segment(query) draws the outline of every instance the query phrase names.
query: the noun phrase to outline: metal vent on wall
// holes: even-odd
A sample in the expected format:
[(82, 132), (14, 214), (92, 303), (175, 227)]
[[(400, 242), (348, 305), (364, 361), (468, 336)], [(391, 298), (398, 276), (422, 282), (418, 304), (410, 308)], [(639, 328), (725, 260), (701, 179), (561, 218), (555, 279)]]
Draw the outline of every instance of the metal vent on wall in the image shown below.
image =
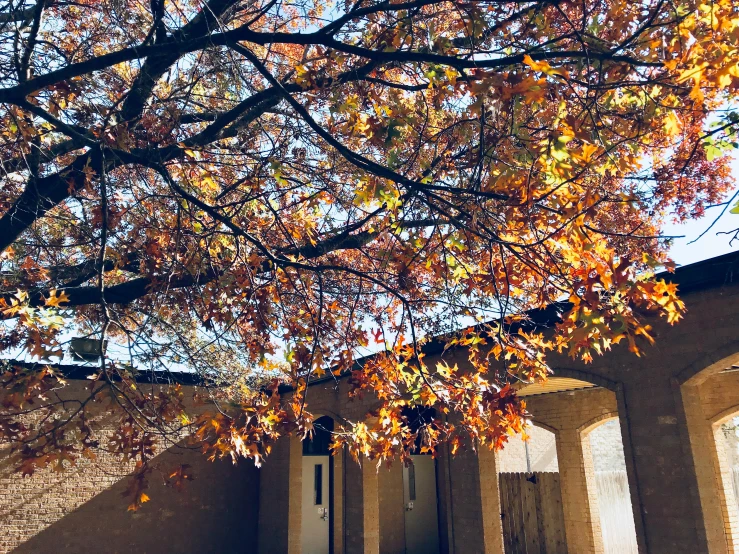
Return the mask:
[(69, 351), (72, 356), (75, 360), (88, 361), (96, 361), (103, 355), (107, 347), (107, 340), (102, 342), (98, 339), (77, 337), (71, 339)]

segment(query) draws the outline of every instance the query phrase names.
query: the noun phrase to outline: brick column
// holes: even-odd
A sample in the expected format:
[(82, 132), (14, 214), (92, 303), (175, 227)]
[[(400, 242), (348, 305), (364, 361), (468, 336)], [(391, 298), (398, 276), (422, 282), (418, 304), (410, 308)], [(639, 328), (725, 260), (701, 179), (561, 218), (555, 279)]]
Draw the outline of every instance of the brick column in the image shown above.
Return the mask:
[(504, 554), (504, 547), (499, 486), (496, 455), (486, 447), (482, 447), (479, 451), (478, 457), (483, 529), (486, 554)]
[(627, 472), (636, 478), (629, 481), (638, 537), (649, 554), (693, 554), (709, 552), (707, 528), (701, 506), (697, 474), (691, 449), (691, 435), (686, 414), (680, 392), (680, 387), (666, 380), (650, 379), (647, 368), (634, 373), (634, 381), (624, 384), (619, 410), (626, 456)]
[(346, 554), (379, 554), (379, 527), (380, 523), (379, 504), (379, 492), (377, 468), (373, 462), (365, 459), (361, 466), (349, 460), (346, 466), (346, 493), (345, 497), (346, 513), (345, 523), (346, 535)]
[(379, 554), (380, 523), (379, 504), (379, 481), (377, 469), (374, 463), (366, 460), (362, 467), (363, 507), (363, 516), (364, 554)]
[(379, 472), (380, 532), (380, 551), (384, 554), (401, 554), (405, 552), (405, 517), (403, 465), (398, 459), (389, 467), (381, 467)]
[(333, 469), (333, 485), (334, 489), (333, 500), (333, 554), (344, 554), (344, 476), (346, 456), (347, 456), (346, 449), (342, 449), (341, 451), (332, 457)]
[(579, 429), (560, 429), (557, 433), (556, 441), (565, 529), (568, 551), (573, 554), (602, 554), (604, 550), (601, 531), (594, 471), (589, 441), (585, 439)]
[(437, 468), (437, 492), (439, 511), (439, 528), (440, 554), (453, 554), (454, 550), (454, 539), (452, 509), (452, 496), (451, 489), (452, 477), (450, 473), (450, 465), (451, 457), (446, 444), (442, 444), (438, 447), (436, 460)]
[(260, 554), (268, 554), (276, 552), (284, 552), (288, 554), (301, 554), (302, 486), (302, 444), (299, 437), (294, 437), (286, 437), (276, 443), (267, 461), (261, 470), (260, 481), (258, 550)]
[(480, 450), (479, 455), (468, 449), (458, 452), (456, 456), (451, 456), (444, 446), (439, 451), (437, 462), (437, 492), (440, 508), (440, 550), (442, 554), (503, 554), (503, 540), (497, 468), (495, 454), (485, 448)]

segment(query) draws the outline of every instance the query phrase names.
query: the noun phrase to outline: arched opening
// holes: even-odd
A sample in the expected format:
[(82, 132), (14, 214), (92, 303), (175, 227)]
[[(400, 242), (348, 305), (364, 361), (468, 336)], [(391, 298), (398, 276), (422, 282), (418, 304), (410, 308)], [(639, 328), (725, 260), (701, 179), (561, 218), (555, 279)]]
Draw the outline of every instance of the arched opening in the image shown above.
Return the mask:
[(702, 513), (702, 521), (710, 554), (739, 553), (739, 485), (739, 437), (737, 433), (739, 422), (739, 353), (735, 353), (720, 360), (709, 364), (703, 370), (694, 372), (680, 388), (685, 413)]
[(726, 529), (729, 551), (734, 552), (739, 551), (739, 504), (739, 407), (731, 415), (720, 419), (713, 424), (714, 438), (716, 449), (716, 456), (718, 479), (717, 479), (724, 501), (722, 512), (724, 523)]
[(592, 474), (585, 475), (594, 481), (599, 515), (601, 535), (605, 554), (637, 554), (638, 550), (633, 512), (627, 474), (620, 424), (618, 419), (614, 417), (603, 420), (585, 432), (583, 438), (588, 444), (592, 461)]
[(496, 457), (503, 535), (503, 544), (506, 554), (522, 552), (544, 552), (563, 553), (567, 551), (555, 431), (530, 423), (526, 428), (526, 441), (520, 436), (511, 437)]
[[(618, 385), (578, 371), (558, 370), (547, 382), (525, 385), (518, 392), (525, 400), (534, 424), (528, 431), (532, 437), (523, 449), (513, 440), (509, 453), (504, 449), (499, 458), (500, 471), (504, 472), (510, 468), (511, 457), (516, 456), (519, 461), (516, 470), (529, 470), (526, 480), (544, 480), (549, 470), (556, 476), (559, 512), (547, 520), (546, 533), (539, 533), (539, 544), (546, 539), (546, 551), (618, 554), (634, 554), (638, 551), (636, 526), (629, 483), (635, 476), (629, 467), (628, 473), (618, 416)], [(524, 522), (527, 551), (535, 551), (537, 544), (530, 536), (534, 534), (534, 527)], [(531, 494), (529, 483), (514, 484), (514, 496), (519, 490)], [(537, 496), (536, 503), (537, 519), (545, 508)], [(501, 480), (501, 498), (503, 504), (507, 485)], [(517, 552), (516, 545), (506, 545), (506, 552)], [(551, 449), (553, 437), (555, 456), (543, 454)], [(525, 504), (522, 508), (524, 515), (530, 512)]]
[(334, 428), (333, 418), (324, 416), (314, 420), (314, 435), (302, 442), (302, 497), (301, 550), (302, 554), (333, 554), (336, 516), (334, 497), (335, 468), (334, 459), (330, 452), (331, 434)]

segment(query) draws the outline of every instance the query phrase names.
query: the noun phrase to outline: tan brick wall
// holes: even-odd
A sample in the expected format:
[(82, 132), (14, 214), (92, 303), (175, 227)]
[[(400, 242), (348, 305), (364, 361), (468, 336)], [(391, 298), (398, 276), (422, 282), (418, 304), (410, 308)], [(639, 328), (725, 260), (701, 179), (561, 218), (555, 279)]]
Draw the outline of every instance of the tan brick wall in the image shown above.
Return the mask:
[(496, 454), (488, 449), (483, 447), (478, 454), (479, 477), (481, 496), (481, 509), (483, 520), (483, 530), (486, 554), (504, 554), (504, 546), (501, 515), (500, 492)]
[(684, 387), (682, 389), (682, 396), (687, 422), (687, 427), (695, 471), (697, 476), (702, 514), (705, 519), (705, 530), (709, 549), (712, 554), (723, 554), (727, 552), (727, 542), (723, 526), (722, 502), (717, 501), (722, 493), (716, 478), (716, 471), (718, 463), (715, 438), (710, 424), (705, 415), (698, 387)]
[(708, 527), (712, 518), (704, 516), (699, 495), (699, 476), (694, 461), (688, 426), (688, 416), (679, 385), (714, 365), (726, 367), (730, 356), (739, 353), (739, 285), (735, 283), (721, 287), (682, 295), (688, 309), (684, 320), (672, 327), (662, 319), (645, 316), (656, 339), (655, 346), (644, 345), (643, 356), (635, 357), (622, 343), (602, 357), (596, 357), (592, 364), (586, 365), (563, 356), (554, 355), (549, 359), (557, 374), (578, 378), (610, 387), (616, 392), (621, 423), (627, 474), (635, 513), (635, 524), (641, 551), (653, 554), (689, 554), (708, 552)]
[[(684, 322), (673, 328), (660, 319), (648, 320), (658, 341), (655, 347), (646, 347), (643, 357), (637, 358), (622, 345), (588, 365), (555, 354), (550, 359), (558, 374), (590, 381), (604, 388), (527, 399), (535, 422), (562, 433), (563, 438), (557, 448), (560, 471), (568, 459), (563, 482), (564, 497), (570, 499), (570, 533), (573, 552), (601, 552), (597, 530), (599, 518), (594, 506), (595, 486), (587, 477), (594, 469), (587, 425), (618, 413), (636, 529), (641, 551), (662, 554), (707, 552), (709, 524), (704, 523), (698, 491), (698, 477), (690, 447), (687, 418), (677, 383), (739, 349), (739, 286), (730, 286), (685, 295), (689, 310)], [(442, 449), (437, 464), (442, 552), (483, 552), (485, 548), (482, 526), (483, 503), (479, 489), (480, 467), (475, 456), (464, 455), (448, 459)], [(356, 420), (378, 404), (370, 397), (353, 401), (346, 398), (347, 384), (313, 386), (308, 398), (309, 408), (316, 412)], [(347, 505), (345, 531), (349, 540), (354, 526), (361, 526), (362, 511), (347, 489)], [(361, 482), (361, 476), (348, 461), (345, 472), (349, 488)], [(446, 352), (445, 357), (450, 363), (464, 363), (464, 352)], [(381, 528), (395, 533), (390, 527), (397, 519), (381, 518)], [(380, 483), (380, 502), (390, 502), (390, 495), (383, 494)], [(429, 356), (428, 363), (434, 365), (436, 357)], [(593, 529), (593, 533), (583, 533), (583, 529)]]
[[(211, 463), (199, 452), (181, 446), (171, 448), (156, 458), (163, 471), (181, 464), (189, 464), (196, 480), (187, 483), (182, 493), (164, 486), (163, 474), (153, 473), (147, 493), (152, 499), (137, 513), (127, 512), (128, 501), (122, 496), (131, 466), (121, 464), (111, 455), (99, 450), (95, 461), (81, 460), (60, 474), (48, 468), (24, 478), (14, 471), (0, 450), (0, 552), (28, 553), (129, 552), (226, 552), (233, 551), (256, 552), (256, 516), (258, 504), (258, 471), (249, 461), (233, 466), (230, 461)], [(82, 383), (72, 382), (65, 392), (65, 398), (81, 394)], [(247, 550), (240, 547), (245, 537), (249, 537)]]
[(607, 421), (593, 429), (588, 435), (593, 462), (595, 472), (616, 471), (625, 471), (625, 459), (619, 421), (615, 419)]
[(379, 475), (380, 535), (380, 553), (385, 554), (405, 554), (405, 524), (403, 470), (401, 462), (396, 462), (390, 468), (384, 467), (380, 468)]
[(302, 449), (300, 441), (294, 437), (286, 437), (276, 443), (267, 461), (260, 470), (260, 487), (258, 521), (260, 554), (268, 554), (280, 552), (287, 554), (300, 554), (300, 548), (302, 508), (301, 502), (302, 486)]
[[(526, 432), (529, 437), (527, 442), (531, 471), (538, 472), (558, 472), (558, 466), (555, 435), (550, 431), (530, 424)], [(519, 436), (509, 438), (503, 450), (498, 453), (497, 468), (499, 473), (508, 472), (527, 472), (526, 449), (526, 444)]]
[(721, 424), (739, 412), (739, 372), (713, 374), (697, 380), (697, 384), (688, 383), (682, 387), (682, 395), (686, 407), (695, 467), (699, 478), (700, 492), (710, 551), (714, 553), (739, 552), (739, 514), (734, 488), (732, 470), (734, 456), (728, 451), (729, 444), (721, 429)]
[[(721, 376), (719, 385), (711, 387), (707, 377), (690, 380), (702, 371), (711, 372), (739, 357), (739, 286), (733, 285), (684, 295), (689, 311), (683, 323), (671, 328), (663, 320), (650, 319), (658, 343), (638, 359), (622, 345), (587, 366), (563, 356), (553, 355), (550, 361), (560, 375), (581, 378), (609, 388), (552, 396), (527, 399), (536, 421), (561, 433), (558, 457), (565, 479), (565, 497), (572, 498), (570, 525), (581, 533), (587, 522), (598, 521), (591, 507), (593, 494), (583, 476), (592, 471), (581, 425), (618, 410), (640, 549), (651, 554), (717, 552), (733, 524), (729, 499), (714, 502), (722, 474), (719, 450), (709, 423), (739, 403), (739, 375)], [(6, 550), (21, 541), (40, 552), (90, 549), (91, 542), (79, 545), (80, 529), (89, 529), (92, 542), (104, 536), (110, 551), (159, 552), (165, 539), (170, 551), (208, 551), (214, 544), (229, 552), (236, 539), (242, 541), (240, 550), (254, 550), (257, 539), (246, 523), (256, 521), (254, 483), (260, 474), (263, 482), (261, 536), (282, 545), (265, 553), (295, 551), (295, 537), (278, 531), (289, 522), (298, 526), (295, 514), (295, 460), (277, 448), (260, 473), (253, 472), (247, 464), (223, 469), (207, 465), (200, 467), (200, 458), (186, 461), (201, 471), (214, 470), (207, 480), (194, 482), (198, 495), (168, 498), (171, 491), (152, 488), (152, 502), (145, 508), (158, 515), (149, 518), (119, 510), (119, 478), (127, 468), (109, 468), (101, 458), (100, 469), (85, 461), (64, 480), (49, 471), (27, 480), (0, 472), (0, 523), (13, 532), (0, 535)], [(480, 484), (490, 483), (478, 459), (469, 452), (449, 460), (441, 451), (438, 464), (442, 552), (488, 552), (491, 547), (484, 527), (492, 496), (481, 493)], [(376, 479), (347, 460), (334, 476), (347, 486), (344, 505), (335, 510), (335, 546), (346, 547), (345, 553), (371, 551), (362, 531), (367, 527), (373, 537), (375, 519), (381, 536), (400, 536), (400, 519), (372, 515), (397, 508), (398, 498), (385, 488), (392, 480), (378, 475)], [(357, 420), (378, 404), (374, 399), (351, 400), (347, 397), (348, 385), (345, 381), (312, 387), (308, 397), (309, 409), (316, 413)], [(597, 538), (587, 538), (573, 552), (598, 552)], [(462, 352), (449, 352), (444, 356), (452, 363), (465, 360)], [(712, 519), (711, 512), (724, 506), (724, 514)], [(376, 495), (377, 501), (365, 502), (365, 492)], [(713, 458), (704, 454), (711, 447), (717, 452)], [(157, 496), (168, 502), (157, 503)], [(244, 535), (251, 537), (244, 546)]]

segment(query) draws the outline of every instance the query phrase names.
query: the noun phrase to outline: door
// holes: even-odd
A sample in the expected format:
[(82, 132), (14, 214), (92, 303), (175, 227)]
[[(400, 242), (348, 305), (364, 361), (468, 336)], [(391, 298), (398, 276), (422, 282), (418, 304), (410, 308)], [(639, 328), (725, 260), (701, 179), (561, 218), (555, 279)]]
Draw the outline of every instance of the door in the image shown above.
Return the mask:
[(329, 554), (329, 466), (330, 460), (329, 456), (309, 455), (311, 456), (303, 456), (302, 487), (302, 517), (301, 534), (302, 554)]
[(412, 464), (403, 468), (403, 479), (405, 510), (405, 524), (406, 554), (439, 554), (439, 546), (435, 461), (431, 456), (425, 455), (411, 456)]

